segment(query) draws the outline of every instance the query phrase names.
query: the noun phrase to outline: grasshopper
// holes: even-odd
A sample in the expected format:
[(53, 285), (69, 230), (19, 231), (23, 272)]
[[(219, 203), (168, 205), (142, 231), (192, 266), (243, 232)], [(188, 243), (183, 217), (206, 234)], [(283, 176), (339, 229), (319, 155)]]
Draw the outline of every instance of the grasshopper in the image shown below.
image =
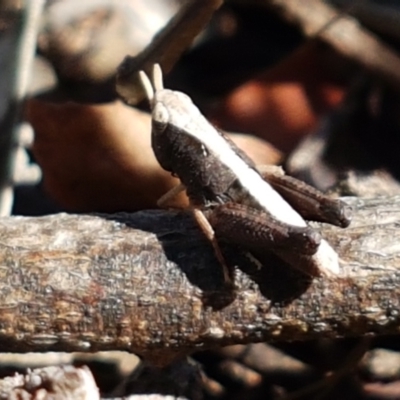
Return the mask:
[(143, 71), (138, 72), (152, 111), (152, 148), (161, 167), (179, 178), (182, 183), (163, 196), (158, 203), (161, 207), (180, 191), (185, 190), (190, 201), (190, 209), (196, 221), (213, 246), (215, 253), (223, 268), (225, 282), (231, 282), (229, 270), (220, 249), (217, 238), (239, 245), (250, 251), (269, 250), (293, 266), (298, 268), (311, 275), (325, 274), (336, 275), (340, 270), (337, 254), (329, 244), (323, 239), (318, 231), (307, 225), (305, 219), (325, 222), (342, 227), (348, 226), (351, 220), (351, 208), (339, 199), (332, 199), (307, 184), (284, 174), (283, 170), (276, 167), (257, 168), (247, 155), (243, 152), (224, 134), (210, 124), (188, 96), (182, 92), (164, 89), (161, 69), (157, 63), (153, 71), (152, 81)]

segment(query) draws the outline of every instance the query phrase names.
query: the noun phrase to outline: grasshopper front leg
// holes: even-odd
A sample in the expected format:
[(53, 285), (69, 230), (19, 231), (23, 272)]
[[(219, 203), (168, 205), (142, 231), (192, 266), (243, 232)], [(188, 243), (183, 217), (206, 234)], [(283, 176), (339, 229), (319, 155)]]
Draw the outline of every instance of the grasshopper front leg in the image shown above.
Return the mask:
[(192, 212), (195, 219), (202, 231), (210, 242), (212, 244), (216, 257), (221, 265), (223, 270), (224, 282), (229, 285), (232, 285), (232, 282), (228, 266), (223, 256), (212, 226), (205, 215), (200, 209), (196, 208), (192, 208)]
[(157, 206), (161, 208), (163, 208), (167, 206), (170, 201), (183, 191), (186, 190), (185, 186), (181, 183), (180, 183), (174, 187), (167, 192), (163, 195), (157, 200)]
[[(211, 225), (204, 214), (201, 209), (194, 206), (191, 206), (190, 210), (195, 220), (202, 231), (213, 247), (215, 255), (222, 267), (223, 271), (224, 282), (229, 285), (233, 284), (232, 283), (228, 267), (219, 245), (213, 229)], [(186, 189), (184, 185), (181, 183), (176, 186), (160, 197), (156, 204), (160, 207), (165, 207), (168, 203), (171, 200), (177, 195)]]

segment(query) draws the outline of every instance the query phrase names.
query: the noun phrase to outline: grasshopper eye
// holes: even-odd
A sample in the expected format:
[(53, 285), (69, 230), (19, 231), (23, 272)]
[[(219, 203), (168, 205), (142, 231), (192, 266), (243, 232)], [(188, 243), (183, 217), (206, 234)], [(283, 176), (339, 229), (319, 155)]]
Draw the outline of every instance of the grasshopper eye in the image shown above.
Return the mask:
[(152, 116), (154, 121), (159, 124), (166, 125), (169, 123), (170, 117), (169, 113), (167, 109), (161, 102), (157, 102), (154, 107), (152, 112)]

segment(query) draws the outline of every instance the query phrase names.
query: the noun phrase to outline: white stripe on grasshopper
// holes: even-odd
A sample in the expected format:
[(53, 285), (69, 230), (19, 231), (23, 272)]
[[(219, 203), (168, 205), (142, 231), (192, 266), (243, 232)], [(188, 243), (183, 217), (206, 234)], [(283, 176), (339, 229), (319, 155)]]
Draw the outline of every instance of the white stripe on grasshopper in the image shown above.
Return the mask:
[(305, 227), (306, 223), (302, 217), (253, 169), (239, 156), (234, 151), (226, 141), (206, 119), (192, 102), (189, 97), (179, 92), (165, 89), (155, 93), (153, 113), (154, 120), (160, 123), (172, 125), (198, 140), (224, 164), (238, 179), (240, 183), (263, 209), (270, 213), (278, 220), (288, 224), (301, 227)]

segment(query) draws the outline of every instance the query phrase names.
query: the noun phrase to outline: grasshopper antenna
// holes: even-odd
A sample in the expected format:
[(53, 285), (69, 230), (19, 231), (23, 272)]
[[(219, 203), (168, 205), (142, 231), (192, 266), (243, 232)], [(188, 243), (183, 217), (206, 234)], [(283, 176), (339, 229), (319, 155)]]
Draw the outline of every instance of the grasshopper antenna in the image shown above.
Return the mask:
[(159, 64), (158, 63), (153, 65), (153, 82), (155, 91), (159, 91), (164, 89), (163, 84), (163, 77), (162, 70)]
[(145, 72), (141, 70), (140, 72), (139, 70), (139, 77), (143, 88), (145, 92), (146, 96), (149, 101), (151, 105), (153, 105), (154, 95), (155, 94), (154, 91), (152, 84), (149, 78)]

